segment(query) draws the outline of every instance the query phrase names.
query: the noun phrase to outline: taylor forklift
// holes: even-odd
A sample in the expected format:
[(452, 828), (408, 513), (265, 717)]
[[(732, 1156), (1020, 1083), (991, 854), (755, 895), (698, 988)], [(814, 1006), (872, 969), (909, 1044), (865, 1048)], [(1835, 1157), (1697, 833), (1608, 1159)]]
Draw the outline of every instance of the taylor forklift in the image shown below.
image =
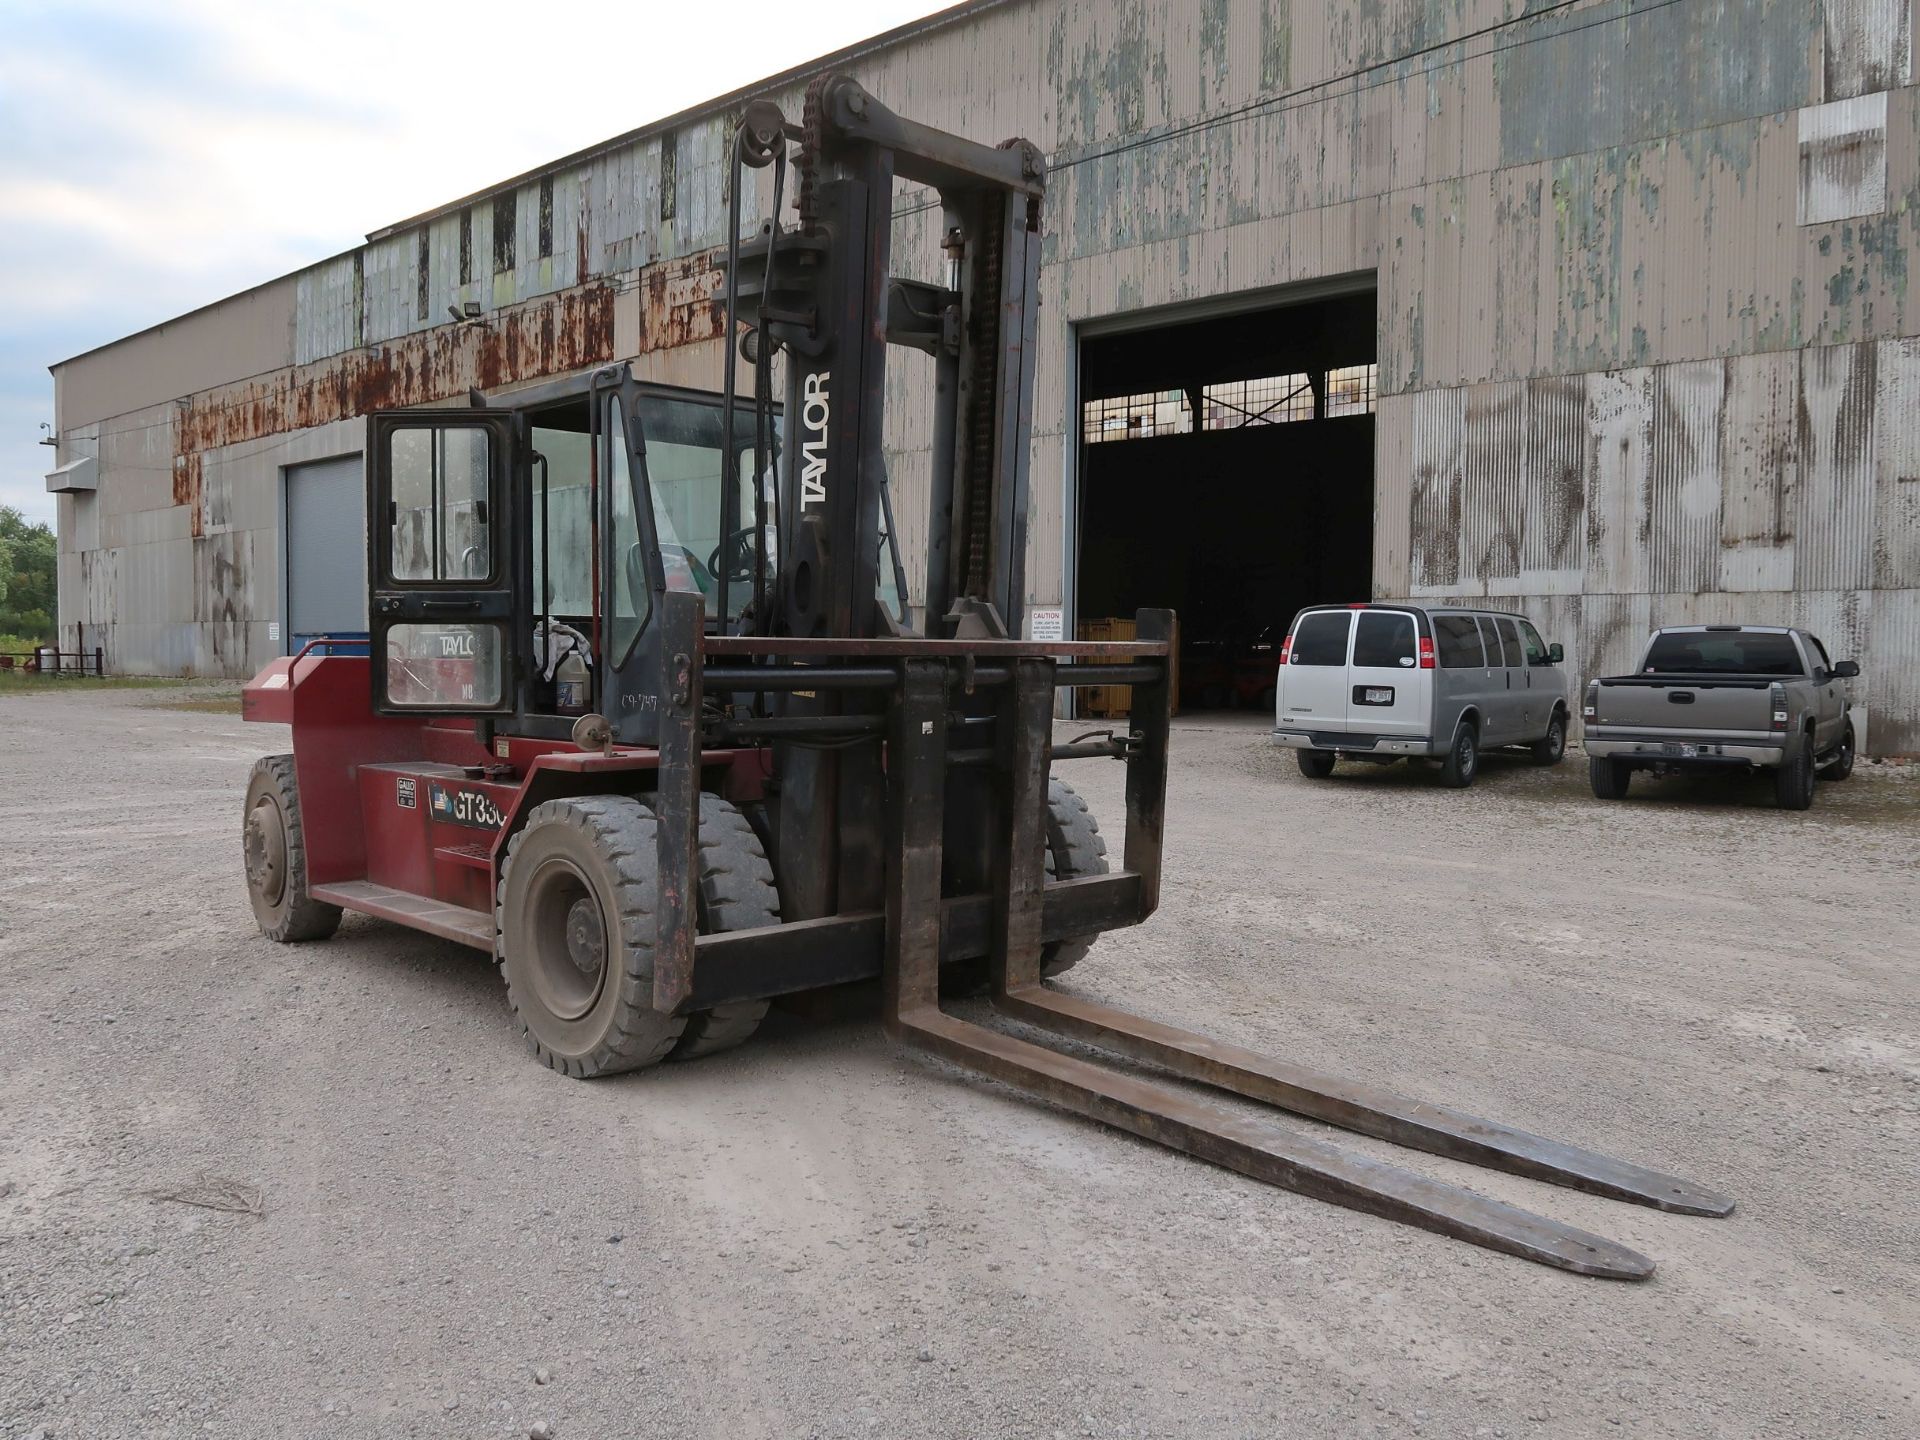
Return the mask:
[[(1021, 637), (1044, 159), (1027, 141), (985, 146), (898, 117), (845, 75), (815, 81), (797, 126), (767, 101), (747, 107), (733, 146), (724, 379), (720, 396), (642, 385), (623, 365), (454, 409), (393, 411), (368, 417), (370, 647), (358, 655), (323, 642), (266, 668), (245, 690), (246, 718), (291, 724), (294, 754), (259, 761), (245, 802), (244, 865), (260, 928), (280, 942), (325, 938), (348, 908), (473, 946), (497, 959), (514, 1019), (535, 1057), (584, 1079), (715, 1052), (747, 1038), (773, 998), (879, 979), (886, 1025), (897, 1041), (1057, 1106), (1291, 1190), (1587, 1275), (1642, 1279), (1653, 1262), (1615, 1242), (1369, 1158), (1141, 1074), (1143, 1068), (1384, 1140), (1672, 1212), (1722, 1217), (1731, 1201), (1673, 1177), (1134, 1016), (1046, 984), (1104, 931), (1145, 921), (1160, 896), (1174, 616), (1143, 610), (1133, 643), (1034, 642)], [(881, 444), (889, 347), (930, 355), (936, 380), (923, 605), (909, 611)], [(1083, 802), (1053, 771), (1068, 762), (1124, 764), (1126, 817), (1117, 867)], [(896, 180), (923, 187), (912, 213), (939, 207), (937, 281), (893, 277)], [(1124, 730), (1060, 744), (1052, 723), (1060, 690), (1130, 685), (1134, 704)], [(947, 1013), (942, 993), (983, 985), (1020, 1036)], [(744, 168), (770, 169), (771, 217), (740, 242)], [(1137, 1062), (1125, 1071), (1082, 1057), (1087, 1046)], [(791, 169), (798, 224), (781, 215)], [(1070, 1054), (1028, 1035), (1079, 1042)]]

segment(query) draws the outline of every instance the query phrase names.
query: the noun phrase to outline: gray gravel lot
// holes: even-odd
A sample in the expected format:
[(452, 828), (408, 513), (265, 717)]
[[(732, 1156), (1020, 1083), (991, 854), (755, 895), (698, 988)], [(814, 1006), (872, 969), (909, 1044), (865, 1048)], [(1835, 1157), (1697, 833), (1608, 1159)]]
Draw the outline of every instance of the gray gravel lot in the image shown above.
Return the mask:
[[(1552, 773), (1494, 760), (1473, 791), (1450, 793), (1403, 766), (1305, 782), (1255, 723), (1184, 724), (1176, 736), (1163, 911), (1146, 927), (1107, 938), (1066, 982), (1079, 992), (1685, 1174), (1739, 1197), (1729, 1221), (1667, 1216), (1414, 1155), (1407, 1162), (1624, 1240), (1662, 1263), (1644, 1286), (1584, 1280), (1289, 1195), (1059, 1115), (896, 1050), (868, 1017), (819, 1022), (779, 1015), (741, 1052), (593, 1085), (559, 1079), (521, 1053), (490, 966), (466, 949), (351, 916), (333, 942), (286, 950), (256, 936), (239, 869), (239, 804), (253, 758), (289, 748), (283, 729), (160, 708), (152, 691), (0, 698), (0, 1375), (0, 1437), (526, 1436), (537, 1421), (565, 1440), (650, 1436), (1912, 1436), (1920, 1432), (1920, 788), (1913, 769), (1865, 766), (1802, 816), (1768, 809), (1765, 787), (1666, 781), (1617, 806), (1591, 801), (1578, 757)], [(157, 1199), (218, 1177), (258, 1193), (257, 1216)], [(1097, 762), (1068, 772), (1117, 829), (1120, 767)]]

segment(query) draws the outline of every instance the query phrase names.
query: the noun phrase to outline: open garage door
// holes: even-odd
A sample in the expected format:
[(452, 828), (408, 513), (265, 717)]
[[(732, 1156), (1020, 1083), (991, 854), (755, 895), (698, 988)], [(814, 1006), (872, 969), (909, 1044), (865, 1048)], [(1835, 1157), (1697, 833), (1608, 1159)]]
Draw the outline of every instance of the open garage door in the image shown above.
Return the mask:
[(305, 641), (319, 635), (364, 637), (368, 629), (367, 614), (365, 480), (361, 456), (356, 455), (286, 468), (287, 653), (296, 652)]
[(1172, 606), (1181, 616), (1181, 708), (1271, 708), (1280, 641), (1294, 612), (1306, 605), (1371, 599), (1376, 318), (1376, 296), (1369, 290), (1081, 339), (1076, 612), (1083, 633), (1144, 606)]

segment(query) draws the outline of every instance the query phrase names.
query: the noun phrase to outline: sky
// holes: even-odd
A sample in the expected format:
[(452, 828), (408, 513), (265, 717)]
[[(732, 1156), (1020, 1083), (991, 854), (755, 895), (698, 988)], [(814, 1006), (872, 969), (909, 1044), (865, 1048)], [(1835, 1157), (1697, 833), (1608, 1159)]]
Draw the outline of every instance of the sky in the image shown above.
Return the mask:
[(43, 484), (55, 452), (36, 443), (53, 420), (51, 364), (360, 244), (367, 232), (944, 7), (941, 0), (835, 0), (807, 5), (761, 0), (725, 0), (724, 6), (637, 0), (607, 7), (435, 0), (243, 0), (0, 0), (0, 502), (51, 524), (55, 507)]

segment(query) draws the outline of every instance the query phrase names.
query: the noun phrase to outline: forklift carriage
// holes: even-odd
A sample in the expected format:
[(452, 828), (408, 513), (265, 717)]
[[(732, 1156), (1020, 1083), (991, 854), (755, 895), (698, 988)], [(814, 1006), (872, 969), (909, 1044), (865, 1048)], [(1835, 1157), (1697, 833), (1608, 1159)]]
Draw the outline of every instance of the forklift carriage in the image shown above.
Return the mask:
[[(623, 364), (452, 409), (382, 412), (368, 417), (370, 644), (362, 655), (321, 640), (269, 665), (244, 690), (245, 717), (291, 725), (294, 754), (260, 761), (247, 794), (243, 855), (256, 919), (276, 941), (324, 939), (348, 908), (476, 947), (497, 958), (519, 1031), (544, 1064), (583, 1079), (723, 1050), (751, 1035), (772, 998), (880, 978), (887, 1026), (900, 1041), (1073, 1111), (1271, 1183), (1580, 1273), (1641, 1279), (1653, 1262), (1613, 1242), (1260, 1121), (1190, 1093), (946, 1014), (941, 993), (983, 986), (1011, 1019), (1277, 1108), (1401, 1144), (1683, 1214), (1726, 1215), (1732, 1202), (1688, 1182), (1131, 1016), (1042, 983), (1078, 961), (1099, 933), (1149, 918), (1159, 897), (1175, 628), (1170, 611), (1142, 610), (1130, 643), (1023, 641), (1028, 461), (1044, 162), (1027, 141), (987, 147), (901, 119), (843, 75), (811, 85), (800, 126), (763, 101), (745, 111), (733, 146), (723, 385), (718, 396), (640, 383)], [(929, 353), (936, 371), (923, 604), (910, 610), (881, 442), (888, 345)], [(940, 215), (942, 284), (890, 277), (896, 179), (925, 186)], [(1053, 771), (1056, 762), (1106, 758), (1126, 765), (1124, 843), (1117, 869), (1086, 805)], [(1052, 726), (1061, 690), (1129, 685), (1134, 707), (1123, 728), (1058, 744)], [(749, 243), (739, 242), (744, 169), (770, 170), (771, 216)], [(781, 223), (788, 168), (797, 170), (797, 227)], [(738, 396), (739, 359), (751, 365), (752, 396)]]

